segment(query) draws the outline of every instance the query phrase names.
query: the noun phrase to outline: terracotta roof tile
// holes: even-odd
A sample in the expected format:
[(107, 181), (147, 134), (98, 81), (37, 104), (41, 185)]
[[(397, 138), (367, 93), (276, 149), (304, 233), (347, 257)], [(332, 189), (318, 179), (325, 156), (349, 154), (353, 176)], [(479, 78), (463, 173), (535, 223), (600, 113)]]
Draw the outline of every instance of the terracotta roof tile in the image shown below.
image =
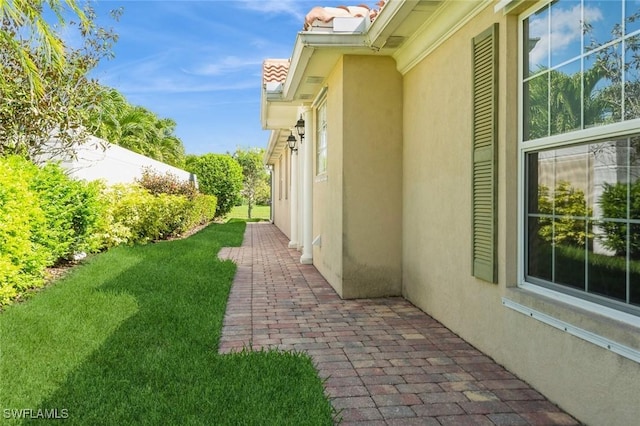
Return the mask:
[(320, 25), (329, 23), (336, 17), (364, 17), (368, 16), (371, 22), (373, 22), (389, 0), (379, 0), (376, 4), (377, 7), (372, 9), (367, 4), (360, 4), (356, 6), (323, 7), (319, 6), (312, 8), (305, 17), (304, 30), (310, 30), (315, 23), (320, 22)]
[(287, 76), (290, 64), (290, 61), (287, 59), (268, 59), (263, 62), (263, 83), (276, 82), (284, 82)]

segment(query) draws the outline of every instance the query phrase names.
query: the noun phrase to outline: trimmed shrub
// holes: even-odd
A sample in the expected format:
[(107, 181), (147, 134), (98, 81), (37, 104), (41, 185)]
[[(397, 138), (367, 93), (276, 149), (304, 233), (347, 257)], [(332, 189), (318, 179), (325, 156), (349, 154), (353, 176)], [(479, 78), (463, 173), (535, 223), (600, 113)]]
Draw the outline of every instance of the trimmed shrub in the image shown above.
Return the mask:
[(238, 162), (228, 154), (207, 154), (200, 156), (188, 156), (186, 160), (186, 166), (187, 170), (197, 175), (201, 192), (208, 195), (216, 195), (217, 203), (216, 217), (223, 217), (230, 212), (233, 207), (240, 201), (240, 195), (243, 185), (243, 177), (242, 168)]
[(37, 167), (20, 157), (0, 158), (0, 196), (0, 306), (7, 303), (25, 289), (32, 286), (41, 286), (44, 282), (44, 271), (51, 256), (43, 245), (38, 242), (38, 236), (44, 234), (46, 223), (46, 218), (36, 195), (29, 187), (29, 183), (37, 172)]
[(121, 244), (145, 243), (177, 236), (197, 225), (206, 223), (214, 218), (216, 206), (216, 197), (197, 194), (190, 198), (183, 195), (160, 194), (154, 195), (144, 188), (137, 184), (120, 184), (102, 188), (102, 202), (106, 207), (99, 228), (95, 233), (96, 244), (104, 248), (108, 248)]
[(75, 253), (81, 251), (92, 251), (88, 241), (90, 234), (94, 230), (100, 214), (100, 205), (98, 201), (98, 187), (94, 184), (72, 179), (67, 176), (60, 166), (53, 164), (49, 164), (38, 170), (30, 185), (37, 195), (47, 220), (44, 235), (38, 234), (39, 242), (50, 251), (51, 263), (70, 258)]
[(42, 286), (46, 269), (77, 251), (91, 251), (90, 236), (100, 215), (97, 185), (70, 179), (58, 165), (51, 164), (40, 168), (24, 158), (13, 156), (0, 159), (0, 252), (0, 304), (4, 304), (27, 288)]

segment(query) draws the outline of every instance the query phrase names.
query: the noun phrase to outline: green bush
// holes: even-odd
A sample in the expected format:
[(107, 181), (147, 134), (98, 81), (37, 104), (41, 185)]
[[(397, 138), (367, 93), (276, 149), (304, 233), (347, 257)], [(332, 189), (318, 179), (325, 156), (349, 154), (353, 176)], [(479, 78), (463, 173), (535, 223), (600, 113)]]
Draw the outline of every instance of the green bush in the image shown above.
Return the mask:
[(593, 212), (592, 208), (587, 207), (585, 195), (583, 191), (570, 186), (570, 182), (560, 181), (553, 192), (549, 194), (549, 188), (544, 185), (539, 185), (538, 192), (538, 213), (550, 215), (555, 215), (555, 221), (549, 217), (544, 217), (540, 219), (539, 235), (544, 241), (584, 248), (587, 241), (593, 239), (592, 224), (589, 222), (589, 228), (585, 230), (585, 221), (579, 218), (592, 216)]
[(212, 196), (197, 194), (190, 198), (184, 195), (174, 195), (162, 193), (154, 195), (144, 188), (137, 184), (121, 184), (102, 188), (102, 203), (107, 206), (95, 236), (98, 245), (108, 248), (121, 244), (145, 243), (177, 236), (197, 225), (206, 223), (214, 218), (216, 206), (216, 198)]
[(24, 290), (31, 287), (37, 287), (43, 284), (46, 268), (78, 251), (90, 250), (89, 240), (100, 213), (97, 202), (98, 194), (95, 185), (70, 179), (58, 165), (50, 164), (40, 168), (24, 158), (12, 156), (0, 159), (0, 169), (4, 170), (0, 178), (0, 304), (4, 304)]
[(180, 180), (177, 176), (168, 172), (161, 174), (150, 168), (145, 168), (141, 178), (135, 181), (152, 194), (157, 195), (161, 194), (178, 195), (183, 195), (189, 198), (193, 198), (198, 194), (198, 190), (192, 182)]
[[(41, 168), (19, 156), (0, 158), (0, 260), (0, 306), (8, 303), (25, 290), (43, 285), (47, 268), (79, 251), (94, 252), (125, 243), (141, 243), (176, 236), (200, 224), (206, 223), (214, 218), (216, 210), (216, 197), (197, 193), (190, 187), (174, 190), (170, 183), (167, 188), (174, 193), (169, 194), (159, 191), (156, 196), (137, 184), (107, 186), (103, 183), (96, 181), (89, 183), (70, 179), (58, 165), (50, 164)], [(162, 176), (154, 180), (166, 182), (170, 180)]]
[(44, 271), (50, 256), (46, 248), (37, 242), (37, 235), (43, 235), (46, 222), (46, 218), (36, 194), (29, 188), (29, 183), (37, 172), (37, 167), (20, 157), (0, 158), (0, 223), (0, 305), (6, 304), (11, 299), (30, 286), (41, 286), (44, 282)]
[(37, 234), (38, 241), (50, 251), (50, 262), (54, 263), (61, 259), (67, 259), (76, 252), (85, 251), (91, 251), (89, 238), (96, 225), (100, 213), (97, 186), (86, 182), (72, 179), (67, 176), (61, 167), (54, 164), (49, 164), (41, 168), (35, 175), (30, 186), (37, 194), (46, 217), (47, 223), (43, 234)]
[[(624, 183), (619, 183), (613, 184), (605, 183), (603, 193), (600, 199), (600, 203), (603, 216), (607, 218), (636, 218), (640, 217), (640, 179), (631, 185)], [(603, 221), (599, 224), (604, 232), (601, 240), (604, 247), (615, 252), (617, 256), (626, 256), (627, 250), (627, 223), (623, 222)], [(640, 235), (636, 232), (629, 232), (629, 255), (631, 259), (640, 260)], [(626, 201), (629, 193), (629, 203)]]
[(232, 157), (226, 154), (207, 154), (200, 156), (188, 156), (186, 162), (186, 167), (188, 171), (197, 175), (200, 189), (202, 193), (216, 196), (217, 204), (216, 217), (224, 217), (240, 201), (240, 195), (243, 185), (243, 175), (242, 168), (238, 162)]

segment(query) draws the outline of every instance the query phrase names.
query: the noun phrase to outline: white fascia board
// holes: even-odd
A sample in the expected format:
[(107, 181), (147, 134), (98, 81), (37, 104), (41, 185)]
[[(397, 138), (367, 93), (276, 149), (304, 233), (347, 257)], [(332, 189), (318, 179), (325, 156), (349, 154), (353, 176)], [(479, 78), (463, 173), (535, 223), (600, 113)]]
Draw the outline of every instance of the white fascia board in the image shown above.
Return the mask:
[[(501, 0), (497, 2), (494, 8), (495, 13), (501, 12), (505, 15), (513, 13), (517, 13), (524, 8), (537, 2), (533, 0)], [(550, 2), (551, 0), (547, 0)]]
[(263, 163), (266, 165), (271, 163), (272, 157), (277, 146), (280, 132), (280, 130), (272, 130), (270, 133), (267, 148), (264, 155), (263, 159)]
[(342, 50), (370, 48), (366, 34), (343, 34), (327, 33), (300, 32), (297, 34), (288, 74), (284, 83), (282, 100), (288, 101), (292, 101), (296, 90), (302, 79), (308, 64), (315, 50), (320, 48), (325, 49), (333, 49)]
[(386, 42), (388, 37), (407, 16), (412, 11), (415, 6), (415, 1), (405, 0), (389, 0), (369, 28), (368, 35), (372, 48), (377, 49), (381, 49)]
[(517, 2), (517, 0), (499, 0), (495, 6), (494, 8), (494, 12), (496, 12), (496, 13), (502, 10), (506, 10), (510, 5), (512, 3)]
[(438, 9), (434, 15), (421, 26), (396, 52), (393, 56), (396, 60), (398, 70), (404, 75), (445, 41), (453, 34), (494, 1), (492, 0), (482, 0), (478, 1), (447, 1)]

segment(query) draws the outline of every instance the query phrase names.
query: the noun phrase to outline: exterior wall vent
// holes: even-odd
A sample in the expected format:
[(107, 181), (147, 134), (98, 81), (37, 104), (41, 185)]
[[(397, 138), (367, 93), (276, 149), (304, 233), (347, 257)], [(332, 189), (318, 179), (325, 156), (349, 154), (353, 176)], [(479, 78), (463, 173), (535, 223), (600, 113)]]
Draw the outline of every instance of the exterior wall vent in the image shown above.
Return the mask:
[(401, 36), (391, 36), (389, 37), (388, 37), (384, 45), (384, 48), (396, 48), (400, 46), (405, 41), (405, 37)]

